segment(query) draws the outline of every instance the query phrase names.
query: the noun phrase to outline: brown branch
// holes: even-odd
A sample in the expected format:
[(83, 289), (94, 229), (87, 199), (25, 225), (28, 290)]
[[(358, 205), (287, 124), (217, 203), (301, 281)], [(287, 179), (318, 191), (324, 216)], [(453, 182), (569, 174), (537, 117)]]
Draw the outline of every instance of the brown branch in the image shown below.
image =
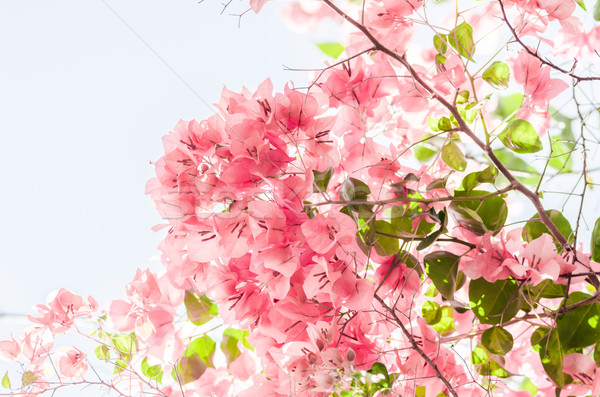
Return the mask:
[(412, 202), (426, 204), (447, 201), (461, 202), (472, 201), (481, 201), (493, 197), (501, 195), (516, 189), (512, 184), (506, 187), (497, 191), (482, 195), (474, 196), (461, 196), (459, 197), (451, 196), (432, 198), (415, 198), (403, 196), (385, 200), (363, 201), (355, 200), (357, 201), (330, 200), (322, 202), (309, 204), (305, 205), (308, 207), (337, 204), (350, 205), (385, 205), (400, 202)]
[(529, 54), (537, 59), (544, 64), (562, 73), (571, 77), (576, 81), (575, 85), (581, 81), (589, 81), (600, 80), (600, 77), (585, 77), (579, 76), (573, 73), (577, 60), (576, 59), (571, 70), (570, 71), (562, 68), (542, 58), (537, 52), (532, 50), (519, 38), (517, 33), (515, 29), (508, 20), (502, 0), (498, 0), (502, 13), (503, 18), (502, 18), (510, 30), (512, 34), (515, 39), (525, 50)]
[(377, 295), (374, 295), (375, 299), (388, 311), (395, 321), (403, 333), (409, 340), (413, 349), (429, 364), (436, 374), (437, 377), (441, 380), (448, 390), (453, 397), (458, 397), (458, 395), (454, 388), (441, 372), (437, 366), (427, 355), (419, 346), (416, 342), (413, 336), (404, 325), (401, 320), (396, 313), (394, 309), (388, 306), (382, 298)]
[[(459, 125), (459, 129), (463, 132), (478, 146), (482, 149), (491, 161), (506, 178), (515, 189), (523, 194), (531, 201), (539, 215), (540, 220), (548, 229), (558, 242), (565, 250), (574, 252), (574, 250), (546, 213), (538, 195), (530, 190), (517, 180), (492, 151), (491, 147), (480, 140), (465, 122), (460, 115), (456, 107), (437, 93), (431, 88), (408, 62), (404, 55), (399, 55), (382, 44), (369, 32), (368, 28), (360, 24), (331, 2), (331, 0), (321, 0), (334, 11), (362, 32), (373, 44), (376, 49), (386, 54), (400, 63), (405, 67), (415, 81), (419, 83), (422, 87), (430, 93), (432, 98), (437, 100), (441, 104), (454, 116)], [(590, 280), (593, 286), (598, 287), (600, 283), (595, 277)]]

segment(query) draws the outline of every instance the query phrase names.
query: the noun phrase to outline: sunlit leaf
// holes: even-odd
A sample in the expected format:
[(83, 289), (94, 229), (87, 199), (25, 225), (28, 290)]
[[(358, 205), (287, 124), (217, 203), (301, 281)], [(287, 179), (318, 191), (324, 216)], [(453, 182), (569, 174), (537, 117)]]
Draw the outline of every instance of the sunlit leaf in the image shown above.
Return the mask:
[(482, 345), (490, 352), (494, 354), (503, 355), (507, 353), (512, 349), (513, 345), (513, 337), (510, 332), (503, 328), (498, 326), (493, 326), (482, 333), (481, 339)]
[(208, 298), (204, 295), (199, 296), (189, 290), (185, 292), (184, 301), (188, 317), (191, 322), (196, 325), (202, 325), (209, 321), (218, 315), (218, 307)]
[(314, 185), (313, 190), (314, 193), (318, 193), (325, 192), (327, 189), (329, 182), (331, 178), (334, 174), (334, 168), (329, 166), (326, 170), (322, 171), (313, 170), (314, 182), (313, 180)]
[[(566, 312), (563, 316), (559, 316), (556, 321), (556, 327), (561, 344), (567, 349), (574, 348), (581, 348), (594, 345), (600, 341), (600, 303), (594, 302), (574, 308)], [(569, 295), (567, 306), (584, 300), (590, 298), (590, 295), (580, 292), (574, 292)]]
[(442, 154), (441, 152), (442, 159), (447, 165), (454, 169), (462, 172), (466, 169), (467, 163), (464, 155), (458, 145), (454, 142), (450, 140), (442, 149)]
[(495, 61), (483, 72), (482, 77), (485, 81), (493, 87), (497, 89), (505, 89), (509, 87), (510, 71), (509, 66), (505, 63), (501, 61)]
[(11, 384), (10, 380), (8, 376), (8, 370), (3, 377), (1, 383), (3, 388), (9, 389), (11, 388)]
[(445, 54), (447, 50), (446, 37), (445, 35), (441, 34), (437, 34), (433, 36), (433, 43), (436, 50), (441, 54)]
[(520, 308), (520, 297), (518, 291), (518, 284), (513, 280), (499, 280), (493, 283), (488, 282), (483, 277), (472, 281), (469, 283), (469, 297), (471, 309), (481, 323), (494, 325), (503, 323), (513, 318), (518, 312)]
[(450, 32), (447, 36), (448, 42), (452, 47), (458, 51), (460, 55), (468, 59), (471, 59), (475, 51), (475, 44), (473, 38), (473, 29), (467, 22), (463, 22)]
[(345, 49), (345, 48), (341, 43), (337, 42), (326, 42), (322, 43), (318, 43), (317, 45), (320, 50), (326, 55), (332, 58), (336, 59), (342, 54)]
[[(539, 219), (539, 215), (535, 213), (526, 224), (522, 231), (522, 236), (525, 241), (531, 241), (536, 239), (545, 233), (550, 234), (549, 230)], [(560, 211), (552, 209), (545, 211), (548, 216), (563, 236), (570, 242), (572, 242), (574, 238), (572, 228), (568, 220), (564, 217)], [(556, 237), (553, 241), (557, 242)]]
[[(489, 231), (499, 231), (505, 224), (508, 214), (508, 207), (504, 199), (498, 195), (481, 200), (457, 201), (452, 201), (450, 208), (454, 217), (459, 225), (476, 234), (482, 235)], [(477, 190), (466, 191), (455, 191), (456, 198), (483, 196), (490, 192)]]
[(528, 121), (520, 119), (515, 119), (509, 123), (498, 137), (505, 146), (515, 152), (520, 154), (527, 153), (534, 153), (543, 149), (542, 143), (537, 132), (536, 132), (534, 128)]
[(595, 223), (594, 227), (592, 231), (591, 240), (591, 258), (593, 261), (600, 262), (600, 218), (598, 218)]
[(443, 297), (449, 300), (453, 300), (456, 289), (456, 285), (458, 273), (458, 266), (461, 258), (447, 251), (435, 251), (425, 256), (424, 261), (426, 274), (427, 274)]

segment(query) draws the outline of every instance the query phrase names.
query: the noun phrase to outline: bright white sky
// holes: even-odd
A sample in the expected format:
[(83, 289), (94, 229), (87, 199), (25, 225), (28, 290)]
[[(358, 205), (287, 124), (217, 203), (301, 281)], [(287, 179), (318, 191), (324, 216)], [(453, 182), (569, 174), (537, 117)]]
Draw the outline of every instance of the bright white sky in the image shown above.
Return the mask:
[[(149, 161), (162, 156), (161, 137), (173, 127), (179, 119), (206, 118), (213, 113), (206, 103), (216, 103), (223, 85), (238, 91), (243, 84), (252, 89), (269, 76), (279, 91), (290, 78), (303, 85), (306, 73), (284, 71), (283, 65), (298, 68), (319, 67), (325, 58), (310, 39), (288, 31), (276, 17), (276, 4), (269, 4), (259, 16), (251, 12), (243, 17), (238, 29), (238, 19), (226, 14), (244, 10), (247, 3), (235, 0), (222, 16), (220, 1), (100, 0), (0, 0), (0, 134), (0, 174), (2, 221), (0, 232), (0, 313), (26, 313), (32, 305), (44, 302), (49, 291), (64, 287), (80, 294), (90, 294), (102, 303), (121, 296), (125, 285), (133, 276), (137, 267), (159, 269), (155, 249), (163, 234), (150, 231), (151, 227), (161, 221), (144, 191), (145, 182), (154, 175)], [(16, 319), (0, 317), (0, 340), (19, 333), (24, 323)]]

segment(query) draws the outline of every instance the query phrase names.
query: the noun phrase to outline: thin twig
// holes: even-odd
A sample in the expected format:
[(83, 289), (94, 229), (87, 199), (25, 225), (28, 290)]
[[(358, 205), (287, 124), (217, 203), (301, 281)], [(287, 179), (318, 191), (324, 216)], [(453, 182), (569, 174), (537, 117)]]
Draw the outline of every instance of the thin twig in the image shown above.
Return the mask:
[(441, 380), (448, 390), (453, 397), (458, 397), (458, 395), (454, 388), (441, 372), (437, 366), (418, 345), (413, 336), (404, 325), (394, 309), (388, 306), (382, 298), (375, 294), (375, 299), (388, 311), (395, 321), (403, 333), (409, 340), (413, 349), (429, 364), (436, 374), (437, 377)]
[(576, 84), (582, 81), (589, 81), (600, 80), (600, 77), (596, 77), (592, 76), (587, 77), (579, 76), (573, 73), (577, 60), (576, 59), (573, 66), (570, 71), (562, 68), (550, 62), (539, 56), (538, 52), (530, 49), (519, 37), (515, 29), (508, 20), (502, 0), (498, 0), (502, 13), (503, 19), (506, 24), (510, 30), (515, 39), (525, 50), (529, 54), (537, 59), (542, 63), (576, 80)]

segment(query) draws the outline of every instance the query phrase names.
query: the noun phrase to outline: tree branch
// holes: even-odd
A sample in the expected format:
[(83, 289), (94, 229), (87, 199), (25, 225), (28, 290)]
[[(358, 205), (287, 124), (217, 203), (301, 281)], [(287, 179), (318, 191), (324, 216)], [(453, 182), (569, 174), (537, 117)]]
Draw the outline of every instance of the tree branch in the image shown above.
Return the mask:
[[(403, 65), (407, 70), (415, 81), (419, 83), (422, 87), (430, 93), (432, 98), (437, 100), (441, 104), (454, 116), (459, 125), (459, 129), (468, 136), (475, 144), (481, 148), (490, 160), (507, 179), (513, 187), (527, 197), (532, 203), (538, 213), (540, 221), (545, 225), (557, 241), (565, 250), (575, 252), (566, 239), (554, 224), (546, 213), (538, 195), (530, 190), (517, 180), (492, 151), (491, 147), (480, 140), (465, 122), (460, 115), (456, 107), (437, 93), (423, 79), (406, 59), (404, 55), (399, 55), (382, 44), (369, 32), (368, 28), (362, 25), (336, 6), (329, 0), (321, 0), (334, 11), (358, 29), (371, 41), (375, 48), (391, 57)], [(594, 287), (598, 287), (600, 283), (596, 277), (590, 280)]]
[(409, 340), (413, 349), (430, 365), (436, 374), (437, 377), (441, 380), (448, 390), (453, 397), (459, 397), (456, 391), (454, 388), (441, 372), (437, 366), (427, 355), (419, 346), (416, 342), (413, 336), (404, 325), (401, 320), (396, 313), (394, 309), (388, 306), (382, 298), (375, 294), (375, 299), (387, 310), (396, 322), (399, 327), (403, 333)]
[(519, 38), (517, 33), (515, 29), (508, 20), (502, 0), (498, 0), (502, 13), (503, 18), (502, 18), (510, 30), (512, 34), (515, 39), (525, 50), (529, 54), (537, 59), (542, 63), (576, 80), (576, 84), (582, 81), (589, 81), (600, 80), (600, 77), (585, 77), (579, 76), (573, 73), (577, 61), (576, 59), (571, 71), (561, 68), (553, 63), (546, 60), (539, 56), (538, 52), (532, 50)]

